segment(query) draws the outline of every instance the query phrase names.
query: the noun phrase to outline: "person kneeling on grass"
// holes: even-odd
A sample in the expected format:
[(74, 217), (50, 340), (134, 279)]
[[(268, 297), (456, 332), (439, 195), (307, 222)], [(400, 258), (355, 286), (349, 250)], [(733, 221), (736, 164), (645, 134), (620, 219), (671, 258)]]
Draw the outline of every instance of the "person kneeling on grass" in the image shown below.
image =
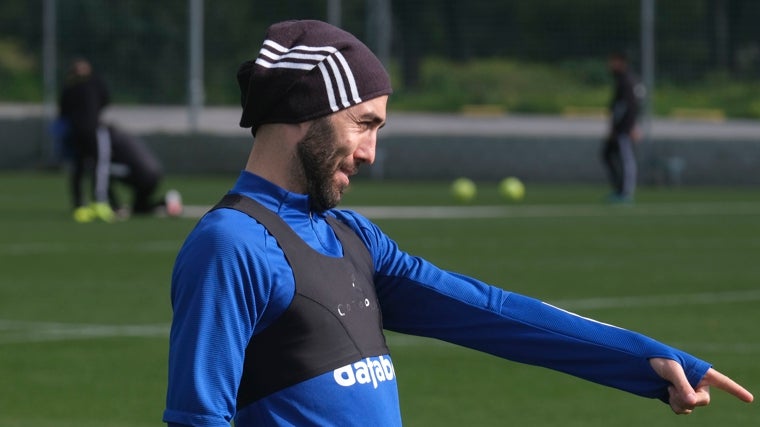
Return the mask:
[(378, 59), (355, 36), (320, 21), (288, 21), (270, 26), (257, 59), (242, 63), (237, 75), (242, 94), (241, 126), (250, 127), (255, 138), (248, 162), (231, 191), (198, 222), (178, 254), (172, 276), (172, 307), (167, 396), (163, 420), (172, 426), (228, 426), (233, 418), (236, 426), (401, 426), (395, 368), (382, 330), (432, 337), (519, 362), (547, 367), (615, 388), (667, 402), (675, 413), (686, 414), (709, 403), (711, 385), (750, 403), (754, 396), (701, 359), (637, 333), (590, 320), (538, 301), (441, 268), (405, 252), (375, 224), (354, 211), (336, 208), (358, 167), (374, 162), (378, 130), (386, 123), (386, 103), (391, 92), (390, 79)]
[[(100, 132), (104, 141), (102, 147), (107, 146), (108, 160), (102, 161), (106, 164), (104, 171), (98, 171), (98, 160), (88, 156), (72, 156), (68, 151), (64, 151), (63, 155), (71, 160), (71, 185), (74, 208), (73, 217), (78, 222), (88, 222), (98, 219), (108, 222), (131, 215), (155, 215), (180, 216), (183, 210), (181, 194), (176, 190), (169, 190), (161, 197), (157, 197), (156, 193), (163, 177), (163, 169), (158, 159), (150, 150), (143, 141), (113, 125), (102, 125)], [(116, 182), (126, 186), (131, 192), (131, 203), (126, 206), (120, 201), (114, 188)], [(93, 203), (85, 203), (81, 188), (87, 176), (93, 177)], [(107, 200), (99, 202), (96, 193), (103, 190), (107, 195)], [(106, 188), (102, 190), (98, 190), (100, 185)]]
[[(158, 214), (172, 216), (179, 216), (182, 212), (182, 205), (181, 196), (177, 190), (170, 190), (161, 198), (156, 196), (156, 192), (163, 177), (163, 169), (158, 159), (142, 140), (112, 125), (109, 128), (112, 144), (112, 151), (111, 172), (112, 180), (126, 185), (132, 191), (132, 201), (130, 205), (130, 215), (151, 215)], [(112, 204), (117, 208), (122, 205), (116, 199), (112, 199)]]

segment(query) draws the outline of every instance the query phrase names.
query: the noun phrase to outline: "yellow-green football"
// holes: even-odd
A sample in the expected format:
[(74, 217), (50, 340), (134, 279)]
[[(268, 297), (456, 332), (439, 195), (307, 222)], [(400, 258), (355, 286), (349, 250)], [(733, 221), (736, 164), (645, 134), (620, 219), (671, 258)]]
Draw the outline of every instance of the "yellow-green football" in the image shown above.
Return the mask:
[(74, 220), (79, 223), (87, 223), (92, 221), (96, 218), (96, 214), (92, 208), (88, 206), (80, 206), (75, 209), (72, 215)]
[(515, 177), (507, 177), (500, 182), (499, 187), (499, 191), (502, 197), (510, 201), (520, 201), (524, 198), (525, 194), (525, 187), (521, 180)]
[(470, 202), (476, 197), (477, 193), (477, 188), (474, 182), (470, 178), (461, 177), (453, 181), (451, 187), (451, 193), (455, 200), (459, 202)]

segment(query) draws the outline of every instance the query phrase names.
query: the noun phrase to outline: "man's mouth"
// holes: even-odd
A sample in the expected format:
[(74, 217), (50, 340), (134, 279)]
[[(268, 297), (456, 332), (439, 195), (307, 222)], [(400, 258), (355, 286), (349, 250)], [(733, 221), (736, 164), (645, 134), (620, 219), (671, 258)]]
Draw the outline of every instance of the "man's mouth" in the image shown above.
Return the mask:
[(338, 180), (344, 187), (348, 186), (350, 182), (350, 178), (358, 173), (358, 168), (354, 166), (350, 165), (345, 165), (338, 168), (337, 173), (338, 171)]

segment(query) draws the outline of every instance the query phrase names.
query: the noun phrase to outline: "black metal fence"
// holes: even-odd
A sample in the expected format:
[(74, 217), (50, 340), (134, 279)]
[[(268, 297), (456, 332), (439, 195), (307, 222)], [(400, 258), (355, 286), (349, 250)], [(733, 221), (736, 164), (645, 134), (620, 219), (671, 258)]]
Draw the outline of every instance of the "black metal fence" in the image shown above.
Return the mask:
[[(760, 78), (760, 2), (749, 0), (439, 0), (218, 0), (204, 2), (203, 43), (205, 100), (210, 104), (228, 104), (238, 101), (234, 77), (237, 64), (255, 55), (267, 24), (284, 19), (300, 18), (327, 19), (328, 5), (339, 10), (340, 24), (378, 50), (386, 49), (399, 78), (412, 85), (421, 58), (440, 57), (458, 61), (497, 57), (563, 64), (581, 68), (613, 50), (628, 50), (635, 60), (642, 57), (641, 30), (642, 5), (648, 1), (654, 3), (656, 80), (681, 83), (698, 79), (712, 73), (726, 73), (739, 80)], [(43, 53), (43, 6), (55, 5), (55, 67), (54, 74), (60, 82), (67, 62), (76, 56), (86, 56), (109, 81), (119, 102), (174, 104), (187, 102), (189, 49), (189, 0), (127, 0), (114, 2), (99, 0), (4, 0), (0, 5), (0, 101), (42, 97)], [(388, 7), (388, 16), (375, 14), (379, 2)], [(37, 86), (20, 91), (23, 85)], [(589, 77), (595, 74), (589, 66)]]

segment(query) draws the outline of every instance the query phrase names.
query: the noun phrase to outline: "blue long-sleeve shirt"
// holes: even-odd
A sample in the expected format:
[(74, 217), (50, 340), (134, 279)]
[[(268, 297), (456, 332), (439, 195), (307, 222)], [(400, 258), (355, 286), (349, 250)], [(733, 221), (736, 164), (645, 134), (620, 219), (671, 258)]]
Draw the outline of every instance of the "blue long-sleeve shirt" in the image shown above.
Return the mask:
[[(257, 222), (238, 210), (218, 209), (202, 218), (179, 252), (172, 277), (173, 318), (170, 341), (168, 390), (164, 421), (172, 424), (202, 426), (228, 426), (233, 416), (237, 426), (344, 425), (393, 426), (401, 425), (395, 374), (390, 355), (361, 360), (277, 392), (242, 408), (235, 408), (237, 390), (242, 373), (246, 346), (253, 335), (265, 329), (286, 310), (295, 292), (294, 276), (274, 238)], [(342, 256), (342, 247), (324, 217), (332, 214), (352, 228), (366, 245), (374, 261), (374, 280), (386, 330), (437, 338), (519, 362), (543, 366), (643, 396), (666, 399), (668, 384), (650, 368), (649, 359), (655, 357), (674, 359), (682, 365), (690, 382), (695, 386), (710, 367), (706, 362), (642, 335), (584, 318), (531, 298), (488, 285), (476, 279), (440, 269), (425, 260), (404, 252), (371, 221), (352, 211), (333, 209), (324, 214), (310, 212), (307, 196), (290, 193), (248, 172), (242, 172), (231, 193), (247, 195), (280, 215), (309, 246), (328, 256)]]

